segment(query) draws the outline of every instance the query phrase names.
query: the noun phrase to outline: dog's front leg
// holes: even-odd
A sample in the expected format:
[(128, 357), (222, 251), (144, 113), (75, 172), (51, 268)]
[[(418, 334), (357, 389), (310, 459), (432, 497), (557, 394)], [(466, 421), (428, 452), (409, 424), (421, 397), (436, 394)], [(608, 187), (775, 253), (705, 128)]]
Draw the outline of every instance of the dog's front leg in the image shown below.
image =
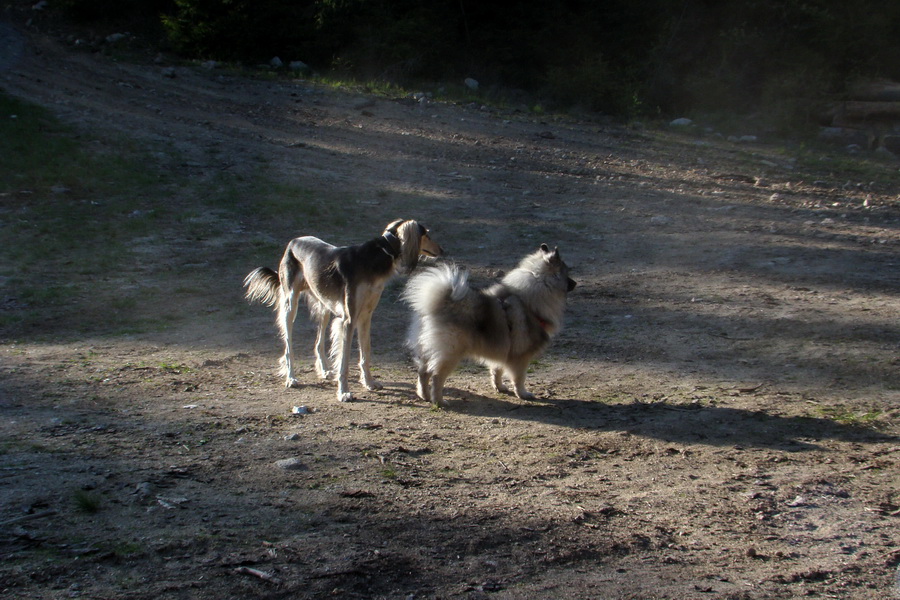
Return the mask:
[(515, 395), (519, 398), (525, 400), (534, 400), (536, 397), (526, 389), (525, 382), (527, 366), (527, 363), (518, 365), (514, 365), (511, 370), (515, 391)]
[(370, 370), (371, 344), (370, 336), (371, 328), (371, 318), (361, 318), (356, 329), (360, 355), (359, 367), (360, 369), (360, 382), (370, 391), (379, 390), (384, 387), (372, 377)]
[(355, 324), (351, 319), (345, 317), (338, 322), (340, 328), (336, 340), (341, 344), (336, 355), (338, 362), (338, 388), (337, 397), (340, 402), (349, 402), (353, 400), (348, 383), (349, 357), (351, 350), (353, 333)]

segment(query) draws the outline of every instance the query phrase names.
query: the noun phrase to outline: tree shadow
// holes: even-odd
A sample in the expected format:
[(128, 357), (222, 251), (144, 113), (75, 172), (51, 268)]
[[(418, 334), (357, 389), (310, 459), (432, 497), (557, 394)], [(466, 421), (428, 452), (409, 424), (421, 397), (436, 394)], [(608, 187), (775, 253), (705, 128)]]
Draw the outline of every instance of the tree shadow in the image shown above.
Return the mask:
[(755, 410), (733, 407), (692, 404), (683, 405), (664, 402), (634, 402), (627, 404), (611, 404), (573, 399), (541, 399), (534, 401), (509, 400), (446, 388), (445, 397), (450, 401), (447, 410), (475, 417), (511, 419), (569, 428), (585, 432), (622, 432), (675, 444), (693, 444), (720, 447), (740, 447), (763, 448), (792, 452), (822, 449), (819, 440), (866, 443), (879, 442), (890, 443), (900, 441), (900, 437), (883, 433), (863, 425), (841, 423), (829, 418), (809, 416), (786, 416), (770, 413), (763, 409)]

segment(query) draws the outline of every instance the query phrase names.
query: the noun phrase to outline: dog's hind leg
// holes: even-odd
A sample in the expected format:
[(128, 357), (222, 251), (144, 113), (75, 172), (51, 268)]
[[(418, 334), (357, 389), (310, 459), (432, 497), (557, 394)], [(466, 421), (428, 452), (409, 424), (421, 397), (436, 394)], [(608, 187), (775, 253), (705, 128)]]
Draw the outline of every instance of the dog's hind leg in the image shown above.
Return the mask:
[(445, 408), (450, 405), (443, 399), (444, 384), (446, 380), (452, 372), (456, 365), (455, 361), (441, 364), (437, 364), (435, 369), (431, 374), (431, 401), (433, 406)]
[(535, 396), (526, 389), (525, 383), (526, 373), (528, 365), (528, 361), (521, 361), (506, 367), (511, 374), (515, 390), (515, 395), (519, 398), (525, 400), (534, 400)]
[(284, 353), (281, 360), (281, 373), (285, 378), (285, 386), (288, 388), (299, 386), (299, 381), (294, 377), (293, 362), (292, 335), (292, 330), (298, 308), (298, 298), (292, 293), (288, 293), (282, 299), (278, 307), (277, 316), (277, 325), (284, 343)]
[(495, 365), (490, 368), (492, 380), (492, 385), (497, 392), (504, 393), (509, 393), (509, 388), (503, 383), (503, 367)]
[(411, 357), (417, 369), (417, 382), (416, 393), (417, 397), (427, 402), (430, 402), (430, 389), (429, 385), (430, 377), (430, 373), (427, 366), (427, 361), (423, 356), (422, 346), (419, 340), (422, 328), (422, 324), (420, 318), (414, 314), (407, 336), (406, 346), (411, 350)]
[(357, 340), (359, 346), (360, 360), (359, 364), (360, 372), (360, 381), (370, 391), (383, 389), (383, 386), (373, 378), (370, 371), (371, 349), (371, 341), (370, 337), (371, 327), (371, 314), (365, 316), (361, 316), (356, 328)]
[(332, 322), (331, 333), (332, 344), (331, 352), (337, 372), (338, 389), (337, 397), (340, 402), (350, 402), (354, 399), (349, 389), (348, 381), (349, 361), (355, 324), (350, 318), (346, 316), (342, 318), (337, 318)]
[(315, 346), (315, 351), (316, 361), (315, 365), (318, 376), (322, 379), (330, 379), (334, 377), (334, 369), (325, 367), (331, 362), (326, 352), (326, 340), (328, 337), (328, 327), (330, 322), (331, 316), (327, 311), (323, 311), (319, 318)]
[(289, 388), (299, 386), (299, 381), (294, 377), (292, 331), (302, 293), (307, 288), (302, 269), (298, 262), (291, 254), (289, 246), (279, 267), (279, 279), (281, 286), (280, 301), (277, 307), (276, 322), (285, 347), (283, 356), (281, 360), (281, 373), (285, 378), (285, 386)]
[(431, 401), (430, 379), (431, 377), (426, 365), (421, 361), (417, 361), (418, 366), (417, 391), (417, 396), (421, 399), (427, 402)]

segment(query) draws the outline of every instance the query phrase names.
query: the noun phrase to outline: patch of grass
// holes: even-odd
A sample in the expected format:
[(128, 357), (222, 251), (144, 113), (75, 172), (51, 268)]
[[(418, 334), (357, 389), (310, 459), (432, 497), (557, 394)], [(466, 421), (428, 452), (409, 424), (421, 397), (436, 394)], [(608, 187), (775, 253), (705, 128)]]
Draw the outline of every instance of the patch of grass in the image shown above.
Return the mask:
[[(96, 276), (123, 271), (122, 264), (130, 264), (130, 245), (134, 237), (145, 234), (155, 228), (160, 215), (151, 206), (169, 177), (164, 170), (154, 168), (154, 159), (134, 142), (120, 138), (99, 140), (86, 138), (76, 130), (59, 122), (43, 109), (0, 93), (0, 210), (0, 276), (8, 277), (3, 291), (13, 298), (20, 309), (5, 318), (6, 324), (28, 328), (41, 327), (57, 316), (70, 327), (91, 319), (105, 323), (105, 314), (97, 314), (105, 279)], [(90, 285), (91, 295), (80, 293)]]
[(91, 514), (97, 513), (102, 508), (102, 501), (99, 495), (90, 492), (86, 490), (79, 489), (74, 492), (73, 499), (76, 509), (80, 512)]
[[(61, 452), (61, 450), (46, 446), (39, 442), (28, 439), (24, 439), (19, 437), (9, 437), (0, 442), (0, 455), (20, 453), (26, 453), (51, 454)], [(7, 466), (13, 466), (8, 464)]]
[(839, 178), (862, 181), (878, 181), (883, 184), (895, 184), (900, 183), (900, 172), (896, 168), (896, 164), (871, 159), (864, 156), (855, 156), (831, 152), (811, 151), (801, 151), (797, 157), (796, 167), (808, 171), (820, 173), (824, 171)]
[(872, 427), (876, 425), (879, 418), (882, 414), (881, 410), (876, 409), (865, 411), (856, 411), (844, 406), (837, 406), (833, 407), (821, 407), (817, 409), (819, 416), (825, 417), (842, 425), (858, 427)]
[[(192, 182), (172, 168), (174, 151), (160, 150), (114, 134), (94, 139), (58, 121), (46, 110), (0, 93), (0, 216), (0, 275), (4, 296), (12, 299), (12, 310), (4, 311), (0, 323), (9, 333), (27, 333), (31, 337), (49, 327), (74, 331), (115, 334), (140, 332), (164, 327), (168, 317), (141, 313), (138, 298), (147, 299), (147, 292), (133, 283), (144, 278), (147, 269), (165, 269), (172, 241), (184, 237), (186, 218), (179, 213), (200, 217), (210, 212), (200, 199), (204, 181)], [(252, 212), (252, 207), (224, 207), (222, 219), (198, 226), (199, 234), (209, 237), (222, 235), (223, 223), (234, 223), (233, 212)], [(140, 278), (132, 275), (136, 265), (142, 272)], [(122, 280), (133, 293), (123, 293)], [(178, 189), (178, 199), (173, 201), (172, 189)]]
[(133, 310), (138, 304), (137, 298), (125, 296), (121, 296), (112, 299), (110, 302), (110, 307), (115, 310), (119, 311), (126, 310)]
[(195, 371), (194, 369), (183, 364), (162, 362), (159, 366), (160, 370), (171, 373), (176, 374), (190, 373)]
[[(0, 94), (0, 152), (5, 158), (0, 164), (0, 193), (16, 192), (60, 184), (71, 179), (76, 167), (70, 159), (77, 145), (73, 132), (60, 124), (43, 109)], [(34, 143), (39, 139), (42, 143)]]
[[(289, 182), (276, 181), (261, 158), (249, 175), (223, 170), (205, 170), (198, 178), (191, 157), (184, 157), (172, 146), (152, 145), (100, 130), (82, 131), (58, 121), (50, 112), (0, 92), (0, 247), (0, 290), (8, 301), (0, 319), (5, 336), (39, 339), (44, 335), (124, 335), (163, 330), (184, 319), (193, 299), (212, 295), (211, 288), (180, 266), (215, 264), (224, 271), (239, 263), (242, 269), (256, 253), (262, 264), (275, 264), (297, 222), (315, 230), (344, 229), (364, 216), (353, 209), (356, 200), (316, 193)], [(161, 279), (180, 296), (175, 304), (163, 305), (152, 283)], [(254, 236), (249, 242), (236, 223), (255, 222), (272, 237)]]
[(142, 545), (135, 542), (117, 542), (111, 546), (110, 551), (118, 558), (123, 559), (134, 558), (146, 554), (146, 548)]
[(352, 77), (344, 77), (336, 73), (318, 75), (315, 79), (316, 83), (325, 87), (334, 89), (368, 93), (386, 97), (396, 97), (409, 95), (410, 91), (400, 86), (390, 82), (381, 80), (365, 81), (361, 81)]
[[(63, 259), (83, 266), (101, 249), (120, 244), (131, 233), (147, 231), (155, 218), (154, 210), (142, 209), (147, 191), (159, 184), (165, 172), (151, 168), (153, 164), (134, 143), (123, 139), (107, 140), (86, 140), (77, 131), (58, 122), (43, 109), (0, 94), (0, 154), (5, 158), (0, 164), (0, 194), (13, 201), (5, 203), (6, 223), (3, 232), (8, 241), (6, 251), (19, 263)], [(41, 244), (27, 243), (40, 238)]]
[[(411, 86), (405, 86), (386, 80), (360, 80), (353, 77), (342, 76), (341, 71), (337, 69), (329, 73), (318, 74), (313, 78), (316, 84), (326, 88), (370, 94), (386, 98), (408, 98), (421, 93), (426, 93), (429, 101), (462, 104), (476, 103), (488, 106), (498, 110), (507, 110), (524, 104), (524, 99), (520, 98), (516, 99), (510, 98), (503, 91), (485, 92), (471, 89), (462, 83), (456, 83), (444, 81), (439, 83), (429, 82), (419, 82)], [(527, 108), (534, 114), (541, 115), (546, 113), (546, 108), (537, 102)]]
[(253, 210), (255, 214), (272, 218), (282, 218), (286, 215), (291, 215), (292, 219), (315, 218), (331, 216), (329, 208), (335, 204), (320, 197), (309, 190), (288, 183), (259, 181), (254, 187), (256, 194), (253, 204)]
[(534, 373), (539, 370), (549, 368), (549, 363), (544, 361), (538, 360), (533, 360), (529, 365), (527, 369), (527, 373)]
[(0, 313), (0, 329), (12, 330), (20, 327), (25, 318), (22, 314), (2, 312), (4, 313)]

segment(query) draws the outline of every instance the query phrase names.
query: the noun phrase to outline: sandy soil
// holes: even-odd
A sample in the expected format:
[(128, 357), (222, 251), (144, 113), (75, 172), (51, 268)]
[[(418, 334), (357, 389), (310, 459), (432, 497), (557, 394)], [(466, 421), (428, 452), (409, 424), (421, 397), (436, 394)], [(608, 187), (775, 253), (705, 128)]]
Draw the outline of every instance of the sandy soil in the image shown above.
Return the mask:
[[(265, 79), (197, 65), (118, 61), (40, 36), (17, 34), (20, 43), (2, 67), (0, 84), (6, 92), (42, 105), (89, 136), (119, 136), (179, 154), (172, 167), (217, 194), (222, 175), (247, 178), (255, 172), (312, 192), (319, 216), (298, 210), (229, 222), (211, 210), (203, 238), (174, 238), (164, 233), (134, 242), (143, 254), (131, 272), (110, 275), (148, 292), (139, 309), (149, 316), (172, 315), (171, 324), (150, 333), (71, 335), (74, 324), (54, 322), (28, 336), (0, 335), (0, 592), (4, 598), (799, 598), (899, 598), (900, 450), (900, 191), (880, 181), (854, 180), (801, 162), (785, 143), (744, 144), (624, 127), (606, 121), (553, 118), (461, 105), (339, 93), (285, 78)], [(276, 264), (288, 239), (310, 233), (341, 245), (365, 241), (395, 217), (418, 218), (477, 281), (487, 281), (543, 242), (558, 245), (580, 286), (570, 296), (565, 328), (529, 375), (534, 403), (494, 393), (482, 367), (464, 366), (448, 381), (450, 409), (435, 411), (414, 396), (414, 373), (403, 347), (407, 310), (397, 300), (403, 281), (389, 286), (374, 319), (375, 371), (385, 390), (369, 393), (354, 381), (355, 403), (338, 404), (331, 383), (316, 381), (311, 365), (312, 325), (298, 320), (297, 345), (305, 387), (285, 390), (275, 372), (279, 350), (270, 310), (243, 302), (241, 280), (253, 267)], [(78, 497), (100, 501), (96, 511), (78, 510)], [(293, 406), (307, 406), (311, 414), (295, 417)]]

